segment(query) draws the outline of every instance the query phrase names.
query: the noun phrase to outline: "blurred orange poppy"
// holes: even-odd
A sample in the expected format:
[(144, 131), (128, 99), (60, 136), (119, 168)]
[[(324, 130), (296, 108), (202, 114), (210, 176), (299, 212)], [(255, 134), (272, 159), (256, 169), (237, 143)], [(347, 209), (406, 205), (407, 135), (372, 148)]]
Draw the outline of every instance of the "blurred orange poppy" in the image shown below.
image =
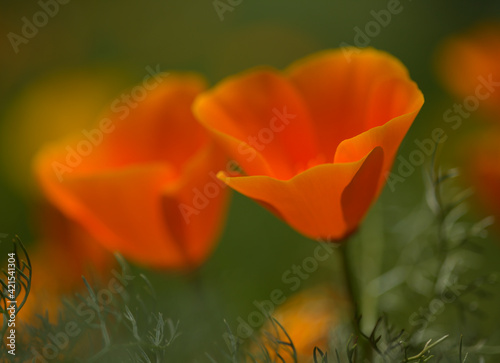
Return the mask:
[(194, 106), (196, 116), (232, 158), (237, 161), (246, 174), (238, 176), (230, 176), (222, 172), (217, 176), (232, 188), (264, 205), (294, 228), (308, 237), (341, 240), (354, 231), (381, 190), (401, 142), (423, 104), (423, 96), (415, 83), (410, 80), (407, 69), (395, 58), (381, 51), (367, 49), (355, 52), (349, 61), (341, 50), (323, 52), (298, 61), (282, 73), (270, 68), (260, 68), (229, 78), (213, 89), (198, 97)]
[(35, 160), (35, 169), (40, 183), (49, 200), (67, 216), (84, 226), (90, 234), (110, 250), (119, 252), (132, 260), (152, 267), (178, 269), (191, 269), (201, 264), (212, 250), (221, 227), (226, 207), (227, 192), (213, 181), (211, 172), (224, 168), (225, 156), (217, 149), (191, 113), (191, 105), (195, 97), (205, 89), (205, 81), (195, 74), (156, 74), (153, 79), (146, 79), (142, 87), (138, 86), (114, 101), (110, 108), (115, 112), (101, 120), (96, 129), (87, 130), (64, 141), (41, 150)]
[(266, 351), (274, 362), (278, 360), (278, 354), (286, 362), (293, 362), (293, 351), (291, 347), (283, 342), (287, 343), (292, 342), (297, 355), (297, 362), (302, 363), (313, 362), (313, 356), (314, 348), (317, 347), (324, 352), (328, 351), (331, 334), (342, 322), (342, 316), (348, 308), (346, 301), (335, 293), (332, 288), (321, 286), (303, 291), (289, 298), (273, 315), (280, 325), (269, 321), (263, 326), (261, 337), (262, 345), (254, 344), (250, 350), (254, 356), (258, 357)]
[(113, 264), (113, 257), (99, 244), (79, 225), (63, 216), (58, 210), (46, 203), (42, 203), (37, 206), (40, 212), (41, 238), (30, 254), (33, 274), (31, 284), (31, 290), (27, 300), (19, 315), (22, 321), (34, 325), (38, 325), (42, 322), (35, 315), (48, 315), (50, 322), (57, 323), (58, 315), (63, 306), (63, 296), (84, 289), (82, 274), (92, 283), (107, 275)]
[(481, 206), (485, 208), (486, 212), (492, 214), (496, 220), (500, 219), (500, 130), (494, 129), (492, 130), (484, 131), (475, 136), (473, 140), (469, 144), (467, 148), (467, 154), (465, 157), (467, 161), (466, 170), (467, 170), (466, 177), (474, 188), (475, 193)]
[(496, 120), (500, 115), (500, 92), (496, 92), (500, 83), (500, 24), (487, 23), (478, 25), (465, 33), (452, 37), (445, 42), (440, 50), (438, 61), (439, 73), (444, 83), (452, 93), (462, 98), (470, 97), (477, 100), (476, 104), (480, 103), (482, 111)]

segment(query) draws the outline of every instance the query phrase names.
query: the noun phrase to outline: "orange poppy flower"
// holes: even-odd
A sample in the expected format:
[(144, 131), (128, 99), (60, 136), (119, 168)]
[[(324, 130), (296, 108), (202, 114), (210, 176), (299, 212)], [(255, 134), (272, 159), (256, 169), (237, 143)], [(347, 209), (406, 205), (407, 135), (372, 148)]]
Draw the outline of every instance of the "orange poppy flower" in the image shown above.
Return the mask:
[(110, 250), (120, 252), (126, 257), (139, 263), (158, 268), (187, 269), (196, 267), (204, 261), (214, 246), (226, 207), (226, 192), (214, 179), (212, 172), (224, 168), (225, 156), (216, 147), (191, 113), (191, 105), (195, 97), (205, 89), (205, 81), (195, 74), (170, 74), (145, 80), (143, 87), (138, 87), (116, 99), (111, 106), (114, 113), (100, 121), (98, 127), (41, 150), (35, 161), (35, 169), (40, 183), (49, 200), (67, 216), (84, 226), (92, 236)]
[(450, 91), (463, 99), (468, 112), (477, 108), (496, 119), (500, 116), (500, 94), (499, 90), (500, 82), (500, 24), (489, 23), (479, 25), (465, 33), (448, 39), (443, 45), (438, 58), (439, 74)]
[(273, 361), (278, 360), (278, 353), (285, 362), (293, 362), (293, 352), (291, 347), (279, 342), (292, 342), (296, 351), (298, 362), (303, 363), (313, 362), (313, 353), (315, 346), (327, 353), (332, 331), (343, 322), (342, 317), (348, 307), (348, 303), (331, 288), (324, 286), (320, 286), (299, 293), (289, 298), (273, 315), (282, 327), (270, 321), (263, 326), (261, 336), (262, 346), (255, 344), (250, 347), (250, 351), (257, 358), (264, 349), (269, 353)]
[(33, 274), (31, 284), (31, 291), (25, 304), (19, 314), (21, 321), (35, 325), (39, 325), (41, 321), (35, 316), (40, 315), (48, 315), (50, 321), (55, 323), (63, 306), (63, 296), (84, 289), (82, 274), (91, 282), (108, 274), (114, 264), (112, 255), (93, 239), (89, 235), (79, 224), (69, 220), (52, 206), (43, 203), (37, 207), (40, 211), (41, 238), (32, 251), (29, 251)]
[(195, 102), (194, 109), (198, 118), (230, 156), (239, 163), (246, 175), (230, 176), (222, 172), (218, 176), (230, 187), (264, 205), (294, 228), (308, 237), (335, 240), (343, 239), (355, 230), (370, 206), (382, 189), (400, 144), (423, 104), (423, 97), (416, 84), (410, 80), (407, 69), (395, 58), (381, 51), (368, 49), (356, 52), (349, 61), (341, 50), (323, 52), (299, 61), (281, 73), (269, 68), (260, 68), (227, 79), (214, 89), (199, 96)]
[(493, 129), (486, 132), (482, 132), (475, 136), (475, 140), (470, 143), (467, 148), (467, 155), (463, 156), (467, 159), (466, 167), (467, 171), (466, 176), (473, 187), (479, 203), (487, 212), (494, 216), (497, 222), (500, 218), (500, 130)]

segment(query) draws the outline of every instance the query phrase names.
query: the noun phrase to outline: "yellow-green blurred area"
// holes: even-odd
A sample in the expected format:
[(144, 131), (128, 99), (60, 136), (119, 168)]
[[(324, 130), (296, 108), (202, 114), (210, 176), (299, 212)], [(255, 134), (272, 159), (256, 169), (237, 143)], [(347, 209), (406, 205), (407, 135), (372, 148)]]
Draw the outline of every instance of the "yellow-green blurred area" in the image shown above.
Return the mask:
[[(56, 13), (26, 41), (13, 46), (9, 33), (22, 34), (24, 16), (31, 21), (42, 5), (36, 1), (1, 1), (0, 5), (0, 146), (1, 150), (0, 171), (0, 233), (19, 234), (30, 250), (41, 241), (38, 211), (41, 195), (31, 171), (31, 161), (38, 147), (96, 123), (120, 93), (142, 81), (149, 66), (162, 71), (193, 70), (204, 74), (212, 85), (227, 76), (263, 64), (281, 68), (306, 55), (343, 44), (356, 45), (357, 27), (366, 34), (365, 26), (393, 1), (297, 0), (245, 0), (219, 15), (211, 0), (197, 1), (166, 0), (118, 1), (73, 0), (59, 5)], [(254, 301), (269, 300), (272, 290), (279, 289), (287, 296), (319, 282), (338, 281), (335, 255), (319, 263), (319, 268), (293, 283), (283, 277), (294, 267), (313, 254), (317, 245), (301, 236), (255, 203), (234, 193), (226, 227), (217, 248), (200, 272), (205, 308), (200, 308), (200, 300), (189, 277), (137, 268), (137, 273), (146, 273), (158, 294), (158, 310), (179, 323), (182, 335), (175, 344), (182, 361), (207, 361), (204, 353), (224, 349), (224, 318), (233, 329), (255, 309)], [(415, 141), (431, 137), (433, 128), (443, 127), (449, 138), (443, 143), (439, 163), (444, 167), (459, 167), (465, 151), (462, 140), (482, 122), (479, 114), (472, 114), (457, 131), (443, 126), (443, 112), (459, 101), (445, 91), (436, 69), (436, 53), (445, 38), (480, 22), (500, 19), (500, 2), (494, 0), (468, 1), (400, 0), (400, 13), (395, 14), (371, 36), (366, 36), (363, 44), (387, 51), (402, 60), (427, 99), (399, 152), (406, 160), (416, 147)], [(412, 262), (404, 248), (411, 243), (432, 243), (432, 217), (425, 207), (424, 164), (403, 181), (386, 188), (354, 239), (354, 263), (368, 290), (363, 307), (370, 325), (377, 316), (377, 310), (387, 313), (399, 328), (411, 329), (410, 315), (421, 308), (428, 308), (426, 293), (427, 275), (410, 281), (404, 280), (419, 261)], [(464, 281), (495, 272), (498, 267), (500, 234), (493, 227), (481, 250), (464, 263)], [(491, 301), (470, 300), (489, 314), (484, 320), (470, 320), (470, 324), (481, 326), (485, 337), (493, 333), (499, 319), (498, 299)], [(446, 305), (435, 318), (441, 328), (456, 317), (456, 308)], [(487, 216), (480, 208), (475, 207), (466, 218), (478, 220)], [(407, 284), (415, 286), (413, 294), (405, 293)], [(452, 330), (452, 338), (468, 333)], [(393, 270), (403, 259), (406, 265)]]

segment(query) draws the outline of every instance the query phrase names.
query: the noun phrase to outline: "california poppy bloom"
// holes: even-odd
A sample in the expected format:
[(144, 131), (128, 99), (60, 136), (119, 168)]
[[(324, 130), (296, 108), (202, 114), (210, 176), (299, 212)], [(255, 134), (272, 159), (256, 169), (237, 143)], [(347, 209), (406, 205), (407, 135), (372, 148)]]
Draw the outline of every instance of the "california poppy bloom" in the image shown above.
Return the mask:
[(440, 50), (438, 58), (439, 74), (442, 78), (444, 83), (452, 93), (463, 99), (465, 112), (479, 110), (496, 120), (500, 115), (500, 24), (489, 23), (478, 25), (465, 33), (451, 37), (445, 42)]
[(33, 272), (32, 277), (30, 294), (19, 315), (23, 322), (27, 322), (33, 325), (39, 325), (41, 321), (36, 316), (48, 316), (51, 322), (56, 322), (63, 307), (62, 296), (81, 290), (84, 286), (82, 276), (86, 277), (91, 283), (108, 274), (112, 268), (114, 260), (113, 256), (98, 243), (78, 224), (65, 217), (58, 210), (45, 202), (37, 205), (39, 213), (40, 235), (30, 257)]
[(494, 129), (486, 132), (481, 132), (475, 136), (470, 142), (467, 148), (466, 163), (466, 177), (473, 187), (480, 206), (484, 208), (486, 212), (492, 214), (498, 222), (500, 215), (500, 130)]
[(384, 52), (368, 49), (357, 51), (348, 60), (343, 50), (327, 51), (300, 60), (282, 72), (269, 68), (258, 68), (227, 79), (212, 90), (200, 95), (195, 102), (194, 109), (199, 120), (234, 160), (239, 163), (245, 174), (231, 176), (223, 172), (217, 175), (230, 187), (262, 204), (294, 228), (308, 237), (332, 240), (342, 240), (355, 230), (370, 206), (380, 193), (399, 146), (424, 102), (421, 92), (409, 77), (407, 69), (395, 58)]
[(195, 97), (205, 89), (205, 81), (195, 74), (156, 74), (114, 101), (111, 106), (112, 113), (98, 123), (94, 129), (86, 130), (57, 144), (48, 146), (39, 152), (34, 165), (41, 186), (50, 201), (69, 218), (81, 224), (97, 240), (111, 251), (118, 251), (130, 259), (152, 267), (178, 269), (194, 268), (203, 262), (212, 250), (221, 227), (226, 207), (226, 191), (213, 178), (213, 172), (224, 168), (225, 157), (214, 145), (203, 128), (199, 126), (191, 112), (191, 105)]
[(302, 363), (313, 362), (313, 351), (316, 346), (324, 352), (328, 351), (332, 332), (335, 328), (343, 323), (342, 317), (346, 310), (348, 305), (345, 300), (329, 287), (325, 286), (318, 286), (301, 292), (292, 296), (281, 306), (277, 309), (273, 316), (280, 325), (270, 321), (262, 327), (261, 344), (253, 344), (250, 349), (251, 353), (257, 358), (261, 355), (265, 355), (264, 350), (269, 354), (274, 361), (278, 361), (278, 354), (286, 362), (293, 362), (293, 352), (290, 346), (282, 343), (287, 343), (291, 340), (297, 354), (297, 362)]

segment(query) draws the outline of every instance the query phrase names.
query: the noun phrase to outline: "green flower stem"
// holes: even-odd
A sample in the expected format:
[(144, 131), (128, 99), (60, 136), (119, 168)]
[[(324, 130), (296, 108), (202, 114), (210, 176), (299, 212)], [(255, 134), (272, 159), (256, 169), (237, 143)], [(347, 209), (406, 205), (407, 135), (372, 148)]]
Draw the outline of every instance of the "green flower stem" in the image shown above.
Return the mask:
[(351, 323), (357, 337), (358, 345), (362, 349), (364, 358), (368, 358), (371, 362), (373, 357), (373, 352), (368, 342), (364, 340), (364, 335), (361, 330), (360, 325), (360, 318), (361, 316), (359, 308), (360, 307), (359, 294), (355, 286), (355, 276), (351, 267), (347, 249), (349, 243), (344, 242), (338, 248), (340, 257), (339, 261), (342, 271), (344, 279), (344, 287), (346, 291), (347, 297), (351, 303), (352, 309)]
[[(344, 287), (346, 291), (348, 299), (349, 299), (352, 305), (353, 311), (353, 316), (356, 322), (359, 315), (359, 309), (358, 296), (354, 286), (354, 278), (351, 266), (350, 265), (348, 253), (347, 248), (347, 243), (342, 243), (339, 248), (340, 254), (340, 263), (344, 279)], [(358, 323), (354, 325), (359, 325)]]

